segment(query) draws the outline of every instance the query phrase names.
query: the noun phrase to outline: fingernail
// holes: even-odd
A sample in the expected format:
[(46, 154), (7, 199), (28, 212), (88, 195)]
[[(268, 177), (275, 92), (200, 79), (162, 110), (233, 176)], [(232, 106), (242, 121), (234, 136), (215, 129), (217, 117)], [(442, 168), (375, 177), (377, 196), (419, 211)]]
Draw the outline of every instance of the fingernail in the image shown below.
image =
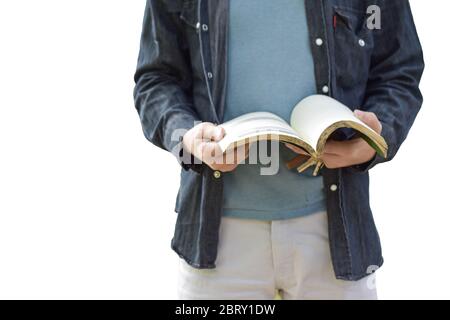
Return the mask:
[(355, 109), (354, 112), (356, 115), (362, 115), (363, 113), (361, 110), (357, 109)]

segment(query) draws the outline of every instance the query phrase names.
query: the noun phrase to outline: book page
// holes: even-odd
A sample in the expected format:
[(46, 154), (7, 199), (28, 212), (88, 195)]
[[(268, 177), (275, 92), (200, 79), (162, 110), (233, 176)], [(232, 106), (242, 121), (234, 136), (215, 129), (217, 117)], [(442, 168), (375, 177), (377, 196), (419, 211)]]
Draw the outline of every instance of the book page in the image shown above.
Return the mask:
[(232, 145), (245, 139), (255, 139), (261, 136), (283, 135), (292, 137), (298, 139), (299, 137), (297, 133), (281, 118), (269, 112), (255, 112), (246, 114), (219, 125), (225, 129), (225, 137), (219, 142), (220, 148), (224, 151)]
[(304, 99), (296, 105), (291, 115), (291, 125), (299, 134), (302, 139), (317, 149), (319, 147), (318, 144), (322, 134), (330, 127), (337, 123), (352, 122), (358, 126), (364, 128), (364, 132), (369, 132), (372, 137), (379, 136), (376, 132), (356, 117), (350, 109), (335, 99), (322, 95), (313, 95)]

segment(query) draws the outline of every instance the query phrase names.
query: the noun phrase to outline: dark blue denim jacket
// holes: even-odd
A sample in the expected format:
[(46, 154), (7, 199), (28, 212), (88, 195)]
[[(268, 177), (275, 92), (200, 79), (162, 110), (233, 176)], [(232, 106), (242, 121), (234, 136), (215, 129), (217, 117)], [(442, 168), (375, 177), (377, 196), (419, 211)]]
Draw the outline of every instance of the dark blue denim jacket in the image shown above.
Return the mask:
[[(321, 169), (327, 193), (327, 202), (330, 248), (336, 279), (359, 280), (382, 265), (383, 261), (380, 242), (369, 203), (369, 169), (379, 163), (392, 160), (407, 135), (422, 104), (422, 97), (418, 87), (424, 66), (421, 46), (416, 31), (408, 0), (306, 0), (311, 49), (314, 57), (317, 93), (330, 95), (351, 108), (374, 112), (382, 123), (382, 134), (389, 146), (387, 160), (377, 155), (365, 164), (339, 169)], [(180, 189), (177, 196), (175, 210), (178, 214), (172, 248), (194, 268), (214, 268), (217, 254), (219, 228), (222, 211), (223, 182), (219, 175), (202, 163), (192, 164), (187, 161), (176, 135), (182, 129), (190, 129), (199, 121), (221, 123), (224, 111), (227, 76), (228, 0), (147, 0), (136, 76), (135, 102), (146, 138), (157, 146), (172, 152), (182, 164)], [(367, 26), (367, 7), (377, 4), (381, 10), (381, 29), (372, 29)], [(351, 139), (355, 133), (347, 129), (340, 129), (331, 137), (336, 140)]]

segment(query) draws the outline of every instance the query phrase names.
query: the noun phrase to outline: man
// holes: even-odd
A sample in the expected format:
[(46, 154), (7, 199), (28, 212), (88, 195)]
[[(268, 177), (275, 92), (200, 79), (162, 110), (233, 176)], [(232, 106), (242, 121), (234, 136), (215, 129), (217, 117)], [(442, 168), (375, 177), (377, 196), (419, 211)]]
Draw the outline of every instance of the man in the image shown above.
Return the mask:
[[(176, 201), (178, 215), (172, 247), (180, 256), (179, 295), (181, 299), (272, 299), (277, 291), (285, 299), (376, 299), (373, 271), (383, 264), (380, 242), (369, 204), (369, 170), (377, 164), (393, 159), (407, 135), (422, 104), (422, 97), (418, 87), (424, 66), (421, 48), (407, 0), (279, 0), (147, 0), (138, 66), (136, 74), (135, 102), (147, 140), (177, 156), (182, 166), (180, 188)], [(359, 118), (383, 136), (389, 147), (387, 159), (380, 157), (353, 130), (343, 129), (336, 132), (327, 143), (320, 176), (314, 177), (309, 171), (301, 175), (280, 165), (277, 175), (260, 175), (260, 165), (242, 163), (249, 152), (244, 148), (236, 149), (233, 161), (224, 161), (216, 143), (226, 134), (219, 124), (242, 114), (254, 111), (270, 111), (287, 120), (294, 105), (303, 98), (316, 93), (332, 96), (352, 109)], [(281, 164), (304, 152), (290, 145), (281, 144), (277, 155)]]

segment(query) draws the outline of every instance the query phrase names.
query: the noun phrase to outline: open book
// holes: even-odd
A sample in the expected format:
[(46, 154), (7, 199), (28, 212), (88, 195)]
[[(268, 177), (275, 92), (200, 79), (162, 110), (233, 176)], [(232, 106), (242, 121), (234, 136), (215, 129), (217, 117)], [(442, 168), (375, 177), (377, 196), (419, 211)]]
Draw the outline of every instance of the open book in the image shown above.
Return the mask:
[(295, 145), (306, 151), (311, 156), (298, 163), (298, 172), (302, 172), (311, 166), (315, 166), (314, 173), (315, 176), (324, 164), (320, 159), (327, 140), (334, 131), (340, 128), (351, 128), (357, 131), (362, 138), (381, 156), (386, 157), (388, 147), (384, 138), (356, 117), (350, 109), (335, 99), (322, 95), (313, 95), (304, 99), (297, 104), (292, 111), (290, 124), (274, 114), (267, 112), (256, 112), (243, 115), (222, 124), (225, 131), (225, 137), (218, 143), (223, 152), (241, 145), (262, 140), (277, 140)]

